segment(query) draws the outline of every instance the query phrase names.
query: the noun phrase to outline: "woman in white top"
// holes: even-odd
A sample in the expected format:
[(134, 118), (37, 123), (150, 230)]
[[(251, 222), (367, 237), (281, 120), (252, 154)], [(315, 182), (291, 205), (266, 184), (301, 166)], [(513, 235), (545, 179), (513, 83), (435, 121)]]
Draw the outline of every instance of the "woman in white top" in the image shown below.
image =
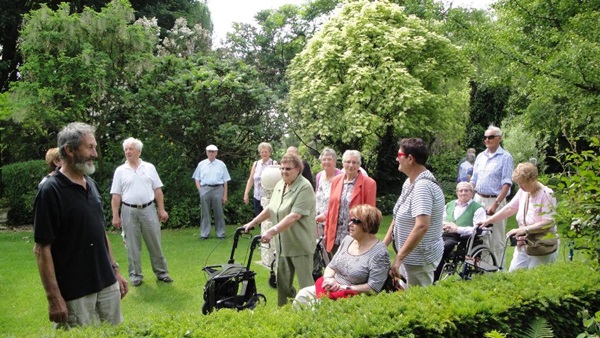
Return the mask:
[(511, 201), (495, 214), (484, 221), (483, 224), (492, 224), (515, 214), (519, 227), (508, 232), (506, 238), (515, 236), (518, 240), (510, 266), (509, 271), (525, 268), (530, 269), (536, 266), (554, 262), (558, 255), (558, 250), (542, 256), (531, 256), (526, 253), (524, 238), (527, 234), (545, 234), (549, 233), (556, 234), (557, 228), (554, 220), (554, 216), (557, 203), (552, 190), (538, 181), (538, 170), (531, 162), (519, 163), (512, 173), (512, 180), (519, 185), (519, 189)]
[(342, 170), (336, 168), (337, 158), (336, 152), (330, 148), (324, 148), (319, 158), (323, 170), (316, 175), (316, 208), (317, 236), (320, 237), (324, 235), (324, 226), (326, 218), (325, 213), (327, 209), (331, 190), (332, 181), (333, 177), (341, 174)]
[(253, 202), (254, 212), (255, 216), (261, 213), (263, 209), (261, 205), (261, 199), (263, 196), (263, 192), (261, 182), (262, 171), (268, 166), (277, 164), (277, 161), (272, 160), (271, 157), (273, 150), (272, 146), (266, 142), (259, 143), (258, 149), (261, 159), (253, 162), (251, 169), (250, 175), (248, 179), (244, 194), (244, 203), (249, 205), (249, 192), (254, 184)]

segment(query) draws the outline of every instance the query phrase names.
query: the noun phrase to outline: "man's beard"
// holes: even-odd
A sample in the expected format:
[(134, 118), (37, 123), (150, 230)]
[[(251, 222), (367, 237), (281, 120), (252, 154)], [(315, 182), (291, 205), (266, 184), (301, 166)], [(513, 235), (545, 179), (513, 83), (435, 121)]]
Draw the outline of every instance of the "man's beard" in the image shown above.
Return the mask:
[(74, 161), (74, 166), (77, 171), (86, 175), (90, 175), (94, 173), (95, 171), (95, 166), (93, 162), (86, 162), (89, 160), (93, 160), (93, 158), (86, 159), (80, 158), (75, 152)]

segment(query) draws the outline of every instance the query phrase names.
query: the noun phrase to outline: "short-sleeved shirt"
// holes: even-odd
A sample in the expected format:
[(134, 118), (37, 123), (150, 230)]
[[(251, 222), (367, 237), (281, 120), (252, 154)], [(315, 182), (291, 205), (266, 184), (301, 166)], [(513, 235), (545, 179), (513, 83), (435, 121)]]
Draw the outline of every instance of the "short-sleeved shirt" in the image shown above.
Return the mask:
[(200, 182), (202, 186), (207, 185), (220, 185), (225, 183), (231, 180), (231, 179), (226, 166), (221, 160), (215, 159), (212, 163), (209, 159), (205, 159), (198, 164), (192, 176), (193, 179)]
[(345, 285), (360, 285), (366, 283), (376, 292), (380, 292), (387, 278), (390, 266), (390, 262), (389, 253), (386, 247), (380, 240), (368, 251), (360, 255), (353, 255), (348, 252), (349, 246), (355, 240), (350, 235), (343, 239), (337, 252), (328, 266), (336, 272), (334, 276), (335, 280), (340, 284)]
[(315, 195), (311, 184), (307, 179), (299, 175), (289, 188), (284, 192), (285, 183), (283, 179), (277, 183), (273, 191), (268, 208), (270, 213), (270, 220), (274, 225), (278, 223), (290, 213), (295, 213), (303, 216), (290, 227), (276, 236), (276, 250), (281, 257), (290, 257), (314, 254), (316, 245), (315, 222), (315, 207), (316, 209)]
[(256, 199), (260, 201), (263, 196), (263, 189), (261, 183), (261, 178), (263, 170), (271, 165), (276, 165), (278, 161), (275, 161), (269, 158), (267, 161), (258, 160), (254, 162), (254, 174), (253, 179), (254, 185), (253, 183), (254, 188), (253, 195), (254, 199)]
[[(556, 200), (553, 194), (553, 190), (543, 185), (542, 188), (534, 197), (519, 189), (513, 198), (507, 205), (510, 209), (518, 210), (516, 216), (517, 223), (522, 227), (543, 221), (553, 221), (556, 210)], [(524, 217), (525, 207), (528, 202), (526, 220)], [(554, 233), (556, 232), (556, 227), (555, 225), (549, 230)]]
[(141, 161), (138, 167), (134, 170), (127, 162), (117, 168), (115, 171), (111, 188), (110, 193), (121, 195), (121, 200), (126, 203), (133, 204), (144, 204), (154, 200), (155, 197), (154, 190), (163, 186), (162, 182), (159, 177), (154, 165), (145, 161)]
[(475, 184), (475, 189), (477, 193), (485, 195), (496, 196), (500, 194), (500, 193), (504, 184), (512, 185), (512, 178), (511, 180), (514, 164), (512, 155), (499, 146), (497, 150), (491, 155), (487, 149), (478, 155), (474, 164), (473, 171), (473, 175), (471, 178), (471, 182)]
[(51, 244), (51, 250), (57, 282), (62, 296), (67, 302), (100, 291), (116, 282), (108, 251), (102, 202), (96, 182), (86, 176), (86, 189), (79, 185), (72, 182), (64, 175), (59, 170), (41, 186), (35, 199), (34, 212), (34, 236), (35, 242), (44, 245)]
[(443, 242), (442, 238), (443, 222), (443, 216), (445, 205), (444, 194), (431, 173), (427, 169), (417, 177), (412, 185), (408, 179), (404, 183), (401, 194), (393, 210), (394, 220), (394, 235), (396, 247), (400, 249), (414, 228), (417, 216), (426, 215), (430, 216), (430, 223), (429, 228), (420, 242), (406, 257), (403, 262), (409, 265), (415, 265), (420, 266), (437, 262), (441, 259), (443, 252)]

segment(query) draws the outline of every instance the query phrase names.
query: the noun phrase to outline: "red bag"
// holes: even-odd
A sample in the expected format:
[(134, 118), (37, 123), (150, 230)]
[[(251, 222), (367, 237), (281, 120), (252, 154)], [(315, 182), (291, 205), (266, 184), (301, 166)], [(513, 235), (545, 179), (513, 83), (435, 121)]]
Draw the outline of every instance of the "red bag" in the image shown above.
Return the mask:
[(317, 298), (320, 298), (324, 296), (334, 300), (340, 298), (346, 298), (354, 295), (359, 294), (359, 292), (352, 290), (325, 291), (322, 285), (323, 281), (323, 277), (321, 277), (317, 279), (315, 283), (316, 295)]

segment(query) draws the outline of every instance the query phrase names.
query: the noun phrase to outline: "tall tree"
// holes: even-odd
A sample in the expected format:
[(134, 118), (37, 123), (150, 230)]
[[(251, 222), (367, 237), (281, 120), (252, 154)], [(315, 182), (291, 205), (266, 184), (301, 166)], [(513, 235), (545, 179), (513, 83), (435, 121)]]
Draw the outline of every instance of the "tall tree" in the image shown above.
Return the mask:
[(82, 121), (98, 126), (99, 143), (102, 147), (106, 128), (114, 128), (133, 103), (128, 100), (140, 74), (151, 67), (152, 54), (157, 42), (156, 29), (149, 29), (141, 25), (131, 25), (134, 18), (133, 10), (126, 0), (114, 0), (98, 13), (88, 7), (80, 14), (72, 12), (67, 4), (60, 5), (58, 10), (53, 11), (46, 6), (27, 15), (21, 37), (21, 48), (25, 60), (20, 70), (22, 77), (11, 90), (13, 109), (13, 119), (43, 135), (55, 131), (69, 121)]
[[(98, 12), (111, 0), (76, 0), (72, 1), (58, 0), (28, 0), (12, 1), (6, 0), (0, 2), (0, 30), (2, 38), (0, 42), (0, 93), (8, 90), (10, 83), (18, 80), (18, 67), (23, 61), (17, 45), (24, 15), (33, 10), (40, 9), (43, 4), (53, 10), (58, 9), (61, 3), (68, 3), (72, 12), (81, 13), (86, 6)], [(154, 0), (150, 1), (144, 0), (132, 0), (132, 5), (135, 10), (136, 19), (143, 17), (151, 18), (156, 17), (162, 36), (173, 27), (177, 18), (184, 17), (190, 28), (198, 24), (204, 29), (212, 33), (212, 23), (209, 10), (205, 0)]]
[(430, 142), (439, 137), (449, 138), (460, 137), (466, 121), (468, 94), (466, 77), (471, 69), (462, 52), (446, 38), (427, 29), (423, 21), (414, 16), (407, 16), (400, 6), (385, 1), (357, 1), (346, 4), (338, 15), (329, 20), (310, 41), (307, 46), (292, 62), (288, 70), (291, 85), (289, 97), (288, 112), (294, 122), (294, 130), (305, 139), (327, 145), (337, 145), (338, 149), (361, 149), (367, 160), (371, 159), (379, 169), (384, 162), (393, 162), (395, 145), (381, 144), (380, 140), (397, 139), (402, 136), (419, 136)]
[(553, 1), (537, 0), (501, 0), (494, 6), (497, 19), (492, 30), (483, 33), (478, 47), (489, 57), (488, 64), (492, 66), (483, 77), (489, 82), (502, 81), (512, 86), (509, 108), (510, 113), (517, 115), (524, 114), (523, 121), (532, 132), (558, 140), (561, 136), (570, 137), (581, 135), (596, 135), (600, 127), (600, 120), (597, 113), (600, 107), (600, 70), (597, 66), (597, 59), (600, 52), (600, 3), (596, 1), (584, 1), (562, 0)]

